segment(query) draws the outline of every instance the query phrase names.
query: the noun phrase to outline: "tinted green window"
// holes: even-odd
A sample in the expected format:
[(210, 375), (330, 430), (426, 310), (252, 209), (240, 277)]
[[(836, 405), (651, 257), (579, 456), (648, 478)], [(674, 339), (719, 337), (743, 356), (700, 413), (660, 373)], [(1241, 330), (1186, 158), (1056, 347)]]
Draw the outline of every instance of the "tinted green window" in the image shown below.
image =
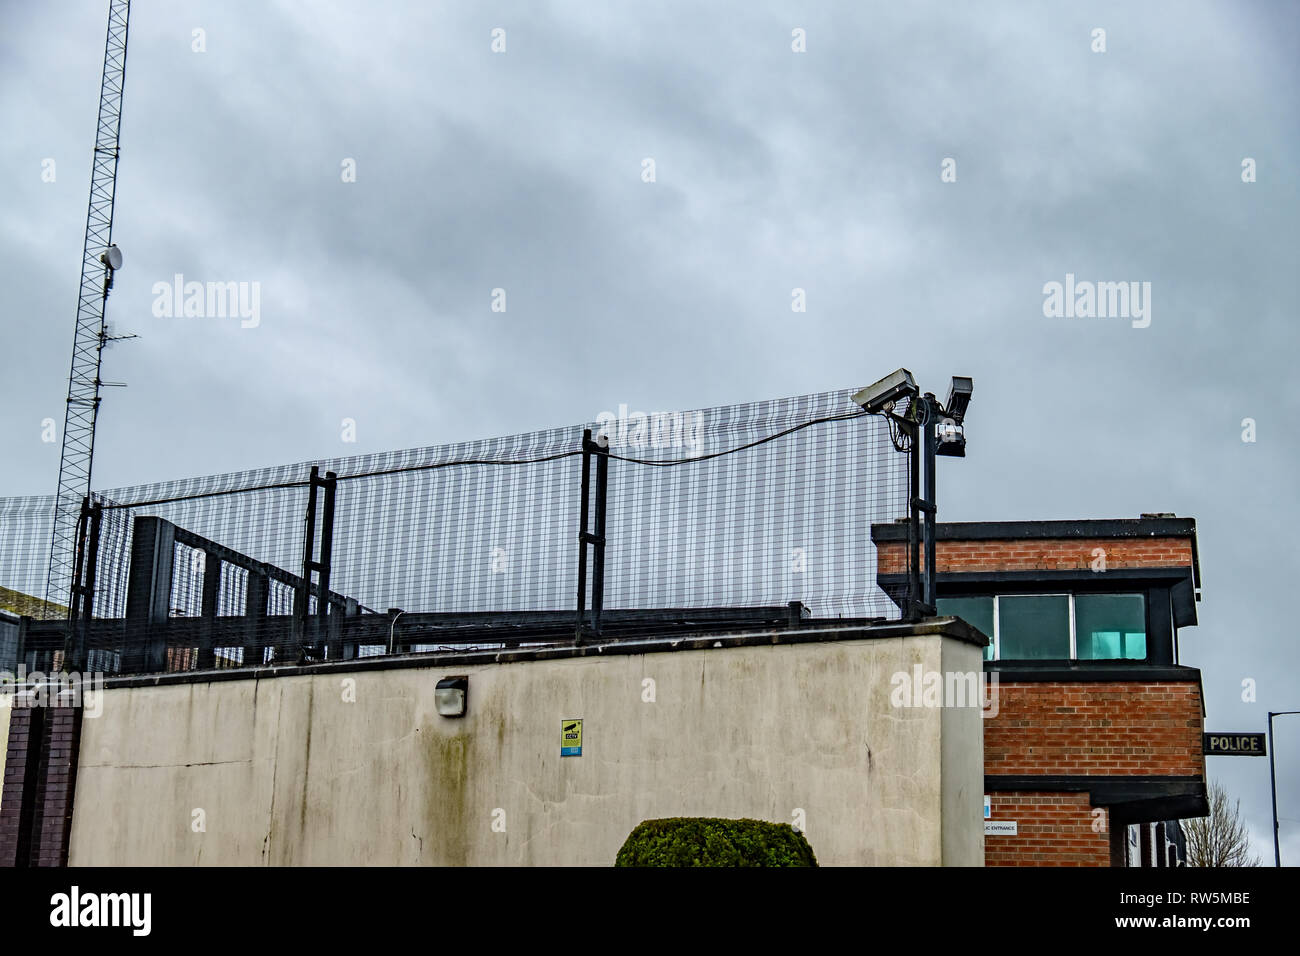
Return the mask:
[(1003, 660), (1070, 659), (1070, 636), (1069, 597), (1065, 595), (1027, 595), (1023, 596), (1000, 596), (998, 609), (999, 631), (999, 658)]
[(1146, 659), (1145, 600), (1141, 594), (1078, 594), (1075, 598), (1077, 657), (1082, 660), (1119, 659)]
[(957, 616), (984, 633), (990, 640), (989, 646), (985, 648), (984, 657), (987, 661), (993, 658), (994, 618), (994, 606), (992, 597), (963, 597), (961, 598), (937, 598), (936, 603), (936, 611), (941, 616)]

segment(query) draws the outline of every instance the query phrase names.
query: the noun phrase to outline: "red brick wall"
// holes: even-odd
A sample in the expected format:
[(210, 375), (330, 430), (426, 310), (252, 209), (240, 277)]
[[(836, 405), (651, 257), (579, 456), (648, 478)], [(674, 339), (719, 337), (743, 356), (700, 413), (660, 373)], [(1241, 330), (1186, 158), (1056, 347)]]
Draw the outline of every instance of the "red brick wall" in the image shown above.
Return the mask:
[[(1107, 569), (1124, 568), (1192, 566), (1191, 538), (1157, 538), (1047, 539), (984, 541), (937, 541), (936, 546), (936, 568), (938, 572), (967, 572), (1009, 570), (1062, 570), (1091, 569), (1096, 557), (1093, 552), (1100, 547), (1104, 552)], [(906, 574), (906, 542), (884, 542), (877, 546), (878, 574)]]
[[(1202, 701), (1198, 682), (1027, 682), (999, 681), (997, 716), (984, 721), (984, 773), (993, 776), (1059, 775), (1066, 776), (1204, 776)], [(1087, 792), (990, 792), (993, 820), (1016, 820), (1017, 836), (985, 836), (986, 866), (1110, 866), (1109, 813), (1092, 806)], [(1193, 541), (1186, 537), (937, 541), (937, 572), (1094, 570), (1100, 548), (1106, 569), (1191, 566)], [(906, 542), (885, 542), (877, 547), (878, 574), (906, 574)]]
[(1204, 775), (1202, 701), (1198, 682), (1017, 682), (1000, 681), (997, 686), (997, 715), (984, 721), (985, 774), (994, 775), (1050, 774), (1069, 775)]
[(1110, 866), (1109, 839), (1109, 813), (1102, 808), (1095, 814), (1086, 793), (1007, 792), (990, 794), (992, 820), (1017, 821), (1018, 834), (1014, 836), (985, 836), (985, 866)]

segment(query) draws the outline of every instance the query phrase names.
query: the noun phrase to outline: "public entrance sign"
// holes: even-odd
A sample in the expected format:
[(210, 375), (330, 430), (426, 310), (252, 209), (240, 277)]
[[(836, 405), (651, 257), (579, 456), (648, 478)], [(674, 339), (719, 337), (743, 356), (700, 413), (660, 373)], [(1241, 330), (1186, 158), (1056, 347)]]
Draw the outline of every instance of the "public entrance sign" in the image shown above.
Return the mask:
[(1266, 756), (1266, 733), (1203, 733), (1203, 751), (1207, 755)]

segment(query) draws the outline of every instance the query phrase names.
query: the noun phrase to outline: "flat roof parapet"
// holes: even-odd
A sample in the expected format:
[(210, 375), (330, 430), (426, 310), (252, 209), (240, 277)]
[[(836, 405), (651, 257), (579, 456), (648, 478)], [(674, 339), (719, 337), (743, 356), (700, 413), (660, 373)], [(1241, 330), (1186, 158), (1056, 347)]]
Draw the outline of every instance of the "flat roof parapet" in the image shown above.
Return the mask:
[(596, 640), (586, 643), (553, 644), (486, 650), (460, 649), (367, 657), (344, 660), (245, 668), (239, 667), (105, 677), (104, 686), (109, 689), (254, 679), (258, 680), (311, 674), (348, 673), (394, 669), (445, 667), (466, 664), (515, 663), (563, 659), (619, 656), (772, 645), (787, 645), (932, 636), (948, 637), (982, 648), (987, 645), (987, 637), (958, 617), (934, 617), (914, 623), (895, 621), (868, 623), (841, 622), (834, 619), (805, 621), (804, 626), (792, 628), (743, 629), (708, 633), (674, 633)]
[[(1196, 537), (1196, 519), (1171, 517), (1143, 518), (1019, 521), (941, 522), (936, 524), (936, 540), (1015, 540), (1089, 538)], [(872, 539), (876, 542), (907, 541), (908, 527), (904, 521), (887, 524), (872, 524)]]

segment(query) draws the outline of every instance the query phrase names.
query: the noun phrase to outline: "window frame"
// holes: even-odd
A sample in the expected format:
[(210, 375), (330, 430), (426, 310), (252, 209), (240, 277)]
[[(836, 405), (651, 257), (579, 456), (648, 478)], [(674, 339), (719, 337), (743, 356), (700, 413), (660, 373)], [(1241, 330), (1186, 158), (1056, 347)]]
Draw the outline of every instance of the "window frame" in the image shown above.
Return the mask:
[[(1020, 598), (1031, 597), (1067, 597), (1067, 616), (1069, 631), (1068, 637), (1070, 657), (1064, 660), (1075, 661), (1074, 616), (1074, 593), (1061, 591), (1045, 592), (1000, 593), (991, 595), (994, 602), (995, 642), (994, 656), (991, 661), (997, 662), (1001, 661), (1000, 652), (1000, 602), (1002, 597)], [(1047, 658), (1035, 659), (1015, 658), (1016, 661), (1025, 660), (1062, 660), (1062, 658)]]
[[(1150, 663), (1152, 654), (1151, 633), (1151, 616), (1152, 602), (1150, 593), (1148, 589), (1120, 590), (1087, 590), (1061, 591), (1000, 591), (993, 593), (971, 593), (943, 595), (940, 599), (960, 599), (987, 598), (993, 601), (993, 632), (990, 636), (993, 655), (984, 659), (984, 663), (1015, 663), (1038, 660), (1066, 660), (1070, 663), (1123, 662), (1134, 664)], [(1143, 602), (1143, 619), (1146, 654), (1141, 658), (1095, 658), (1079, 659), (1078, 653), (1076, 599), (1078, 594), (1091, 595), (1139, 596)], [(1056, 597), (1063, 596), (1068, 598), (1069, 644), (1069, 658), (1035, 659), (1016, 658), (1004, 660), (1001, 656), (1001, 597), (1026, 597), (1027, 596)]]
[[(1145, 653), (1142, 658), (1093, 658), (1081, 659), (1085, 662), (1096, 661), (1128, 661), (1136, 663), (1149, 662), (1151, 655), (1151, 603), (1149, 591), (1117, 591), (1107, 590), (1100, 591), (1072, 592), (1071, 597), (1071, 616), (1072, 642), (1077, 639), (1077, 630), (1074, 611), (1076, 594), (1083, 594), (1087, 596), (1118, 596), (1125, 597), (1132, 596), (1141, 597), (1143, 601), (1143, 633)], [(1076, 648), (1072, 647), (1072, 661), (1079, 661)], [(1121, 649), (1126, 645), (1125, 632), (1121, 632)]]
[(988, 660), (995, 661), (1000, 660), (1000, 628), (998, 595), (992, 595), (994, 632), (992, 636), (993, 642), (993, 652), (992, 657)]

